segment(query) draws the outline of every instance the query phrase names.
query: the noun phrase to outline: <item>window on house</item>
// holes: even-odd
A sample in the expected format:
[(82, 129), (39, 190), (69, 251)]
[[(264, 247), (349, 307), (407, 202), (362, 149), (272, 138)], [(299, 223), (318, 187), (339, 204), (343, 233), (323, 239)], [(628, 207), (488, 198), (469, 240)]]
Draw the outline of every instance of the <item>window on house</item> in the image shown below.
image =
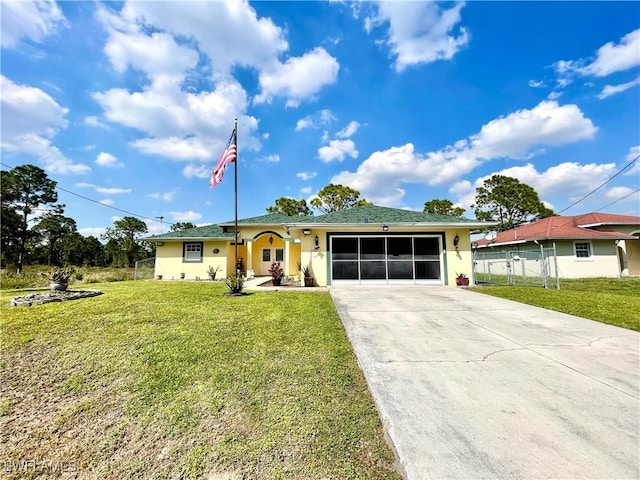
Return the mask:
[(202, 262), (202, 242), (193, 242), (191, 243), (184, 243), (183, 250), (183, 260), (186, 262)]
[(591, 246), (589, 242), (575, 242), (574, 244), (575, 256), (578, 258), (590, 258), (591, 256)]

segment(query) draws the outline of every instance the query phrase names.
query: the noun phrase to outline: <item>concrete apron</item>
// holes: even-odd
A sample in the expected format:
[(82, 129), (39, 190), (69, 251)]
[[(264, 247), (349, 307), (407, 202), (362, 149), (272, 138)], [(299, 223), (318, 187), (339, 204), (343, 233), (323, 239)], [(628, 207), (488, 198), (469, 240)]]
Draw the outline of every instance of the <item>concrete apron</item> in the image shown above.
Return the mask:
[(329, 288), (380, 413), (384, 428), (405, 479), (448, 478), (551, 478), (574, 479), (609, 478), (640, 478), (640, 361), (638, 332), (455, 288), (423, 286), (342, 286)]

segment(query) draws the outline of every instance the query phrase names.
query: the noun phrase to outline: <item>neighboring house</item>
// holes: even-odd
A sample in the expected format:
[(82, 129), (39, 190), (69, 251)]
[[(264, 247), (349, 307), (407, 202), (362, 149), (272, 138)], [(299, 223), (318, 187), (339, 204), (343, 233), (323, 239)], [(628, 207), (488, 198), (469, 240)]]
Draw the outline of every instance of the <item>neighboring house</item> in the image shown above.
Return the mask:
[(144, 239), (157, 244), (155, 273), (165, 279), (179, 279), (183, 275), (188, 279), (206, 279), (208, 266), (220, 267), (220, 277), (226, 277), (237, 268), (248, 276), (268, 276), (269, 265), (274, 261), (282, 262), (286, 275), (293, 277), (299, 274), (299, 267), (308, 267), (319, 286), (343, 283), (383, 284), (391, 283), (455, 285), (456, 271), (471, 276), (472, 264), (470, 232), (493, 227), (495, 223), (375, 206), (361, 206), (319, 216), (291, 217), (279, 214), (270, 214), (238, 220), (237, 267), (235, 263), (234, 221), (152, 236)]
[(552, 247), (555, 243), (559, 277), (568, 278), (640, 276), (640, 217), (600, 213), (590, 213), (576, 216), (553, 216), (499, 233), (495, 239), (491, 240), (482, 239), (474, 243), (479, 252), (494, 251), (509, 251), (513, 252), (539, 250), (541, 244), (545, 248)]

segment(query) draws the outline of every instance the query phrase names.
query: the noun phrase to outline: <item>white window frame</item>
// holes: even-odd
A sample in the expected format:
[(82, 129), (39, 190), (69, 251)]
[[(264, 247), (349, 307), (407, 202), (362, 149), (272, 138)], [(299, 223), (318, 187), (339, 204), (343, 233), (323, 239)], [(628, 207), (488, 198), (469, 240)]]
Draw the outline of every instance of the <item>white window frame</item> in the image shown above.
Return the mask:
[[(203, 263), (203, 242), (184, 242), (183, 247), (183, 263)], [(195, 259), (195, 254), (199, 254)]]
[[(574, 256), (575, 260), (580, 261), (593, 261), (593, 244), (589, 241), (573, 241)], [(578, 245), (587, 245), (587, 250), (588, 256), (578, 256)], [(582, 248), (580, 251), (585, 252)]]

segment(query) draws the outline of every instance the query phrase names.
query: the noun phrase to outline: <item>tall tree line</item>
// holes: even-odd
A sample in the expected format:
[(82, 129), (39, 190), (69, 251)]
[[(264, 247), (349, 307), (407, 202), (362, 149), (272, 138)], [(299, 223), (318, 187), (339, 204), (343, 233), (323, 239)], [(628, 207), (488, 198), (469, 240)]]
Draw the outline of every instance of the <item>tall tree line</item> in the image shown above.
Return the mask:
[(155, 255), (153, 247), (139, 240), (139, 235), (147, 232), (147, 224), (134, 217), (125, 217), (114, 222), (114, 227), (108, 229), (101, 237), (104, 243), (94, 236), (85, 237), (78, 232), (75, 220), (64, 215), (64, 205), (58, 203), (58, 196), (55, 188), (57, 183), (49, 178), (44, 170), (34, 165), (21, 165), (10, 170), (0, 172), (0, 228), (1, 240), (0, 263), (2, 268), (15, 268), (17, 273), (21, 273), (25, 265), (42, 264), (57, 266), (71, 265), (132, 267), (137, 260)]

